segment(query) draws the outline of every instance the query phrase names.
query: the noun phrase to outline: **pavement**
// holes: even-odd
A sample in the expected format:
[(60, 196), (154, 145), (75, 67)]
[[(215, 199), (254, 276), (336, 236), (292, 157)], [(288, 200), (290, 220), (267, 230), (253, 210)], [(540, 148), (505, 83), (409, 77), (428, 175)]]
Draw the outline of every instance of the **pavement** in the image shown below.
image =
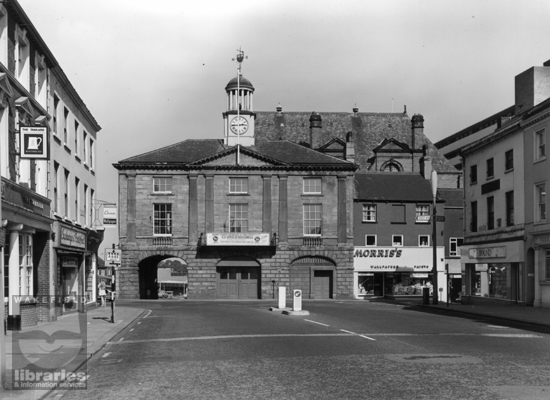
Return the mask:
[[(550, 327), (550, 309), (520, 306), (468, 305), (459, 303), (423, 304), (422, 300), (411, 299), (395, 300), (374, 299), (368, 301), (372, 302), (397, 303), (406, 306), (445, 313), (450, 315), (475, 316), (481, 316), (511, 322), (522, 323), (546, 327)], [(90, 359), (97, 353), (112, 339), (126, 327), (142, 315), (147, 313), (147, 301), (143, 301), (143, 308), (124, 307), (124, 301), (117, 301), (115, 313), (115, 324), (111, 322), (111, 309), (109, 303), (104, 307), (89, 309), (86, 314), (87, 339), (86, 360)], [(23, 332), (35, 331), (52, 332), (63, 330), (69, 331), (74, 327), (77, 320), (83, 314), (73, 313), (62, 316), (56, 322), (40, 323), (34, 327), (23, 328)], [(52, 390), (4, 390), (0, 389), (0, 399), (37, 400), (46, 396)], [(8, 378), (11, 382), (11, 374), (13, 354), (12, 343), (13, 332), (9, 331), (6, 340), (6, 365)], [(155, 300), (160, 301), (174, 301), (172, 300)], [(304, 305), (307, 309), (307, 300)]]
[[(124, 307), (123, 301), (117, 301), (115, 309), (115, 323), (111, 322), (112, 313), (109, 301), (105, 307), (95, 307), (95, 305), (85, 313), (74, 312), (59, 317), (57, 321), (44, 323), (39, 323), (35, 326), (23, 328), (21, 334), (38, 332), (50, 335), (54, 332), (64, 331), (71, 332), (79, 325), (79, 318), (86, 318), (86, 356), (82, 355), (78, 362), (83, 364), (97, 353), (112, 339), (126, 327), (142, 315), (146, 315), (147, 309), (141, 308)], [(0, 399), (37, 400), (45, 397), (52, 391), (51, 389), (15, 390), (6, 390), (0, 387)], [(14, 349), (14, 332), (8, 331), (5, 338), (6, 366), (6, 380), (10, 388), (12, 384), (12, 370), (14, 366), (14, 356), (17, 351), (18, 346)], [(37, 357), (37, 366), (41, 356)], [(44, 339), (42, 342), (47, 343)]]

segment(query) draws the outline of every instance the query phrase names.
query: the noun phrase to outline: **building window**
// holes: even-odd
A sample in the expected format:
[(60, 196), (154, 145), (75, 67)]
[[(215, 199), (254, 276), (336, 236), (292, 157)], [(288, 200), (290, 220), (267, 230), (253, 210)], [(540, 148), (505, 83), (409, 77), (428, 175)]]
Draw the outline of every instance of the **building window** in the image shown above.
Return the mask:
[(416, 205), (416, 222), (421, 223), (429, 223), (430, 221), (430, 206), (428, 205)]
[(365, 235), (365, 246), (377, 246), (377, 235), (370, 234), (366, 234), (368, 235)]
[(30, 49), (29, 42), (27, 38), (27, 31), (18, 25), (15, 25), (14, 49), (15, 69), (15, 73), (16, 77), (26, 90), (29, 91), (30, 87), (29, 58), (30, 54)]
[(405, 217), (405, 205), (392, 205), (392, 210), (391, 223), (404, 223), (406, 222)]
[(393, 162), (389, 162), (383, 166), (382, 171), (385, 172), (399, 172), (400, 170), (400, 168), (398, 164)]
[(514, 191), (510, 191), (505, 193), (506, 199), (506, 226), (513, 226), (514, 224)]
[(541, 129), (541, 130), (535, 132), (535, 161), (541, 160), (546, 158), (545, 145), (546, 140), (545, 139), (545, 129)]
[(418, 244), (419, 247), (426, 247), (430, 246), (430, 244), (429, 240), (430, 236), (428, 235), (419, 235), (419, 239)]
[(229, 216), (230, 232), (248, 232), (248, 204), (229, 204)]
[(236, 194), (244, 194), (248, 193), (248, 178), (242, 177), (231, 177), (233, 178), (229, 178), (229, 193)]
[(513, 149), (508, 151), (505, 154), (505, 171), (509, 171), (513, 169), (514, 167), (514, 162)]
[(54, 166), (53, 187), (53, 210), (54, 212), (59, 213), (59, 197), (58, 199), (59, 193), (58, 189), (59, 183), (59, 169), (60, 165), (56, 162), (54, 162)]
[(63, 196), (64, 196), (63, 203), (64, 211), (63, 209), (64, 215), (64, 216), (68, 218), (69, 216), (69, 178), (70, 172), (66, 169), (64, 169), (64, 180), (63, 191), (64, 189)]
[(550, 281), (550, 251), (548, 250), (546, 251), (545, 274), (545, 279), (546, 281)]
[(153, 180), (153, 192), (156, 193), (171, 193), (172, 191), (172, 177), (154, 177)]
[(7, 240), (4, 246), (4, 283), (3, 281), (4, 288), (4, 297), (8, 297), (9, 299), (9, 259), (10, 251), (9, 240)]
[(473, 201), (475, 202), (471, 202), (471, 213), (470, 218), (471, 216), (470, 225), (470, 231), (473, 232), (477, 232), (478, 228), (478, 215), (477, 202)]
[(95, 144), (91, 137), (90, 139), (89, 150), (89, 167), (92, 169), (94, 169), (95, 165), (94, 164), (95, 160), (94, 159), (95, 148)]
[(86, 131), (83, 131), (82, 150), (82, 158), (84, 162), (84, 164), (87, 164), (88, 160), (87, 143), (87, 141), (88, 135)]
[(78, 142), (79, 134), (79, 124), (75, 119), (74, 130), (75, 148), (74, 146), (75, 155), (79, 155), (79, 140)]
[(489, 179), (494, 177), (494, 160), (495, 159), (491, 158), (486, 161), (486, 178)]
[(321, 235), (322, 231), (322, 205), (318, 204), (312, 204), (308, 205), (303, 205), (303, 231), (304, 235), (312, 236), (311, 235), (317, 236)]
[(477, 183), (477, 165), (474, 165), (470, 166), (470, 184), (472, 185)]
[(63, 130), (63, 140), (65, 145), (69, 144), (68, 143), (68, 128), (67, 124), (68, 122), (69, 110), (66, 108), (64, 108)]
[(32, 235), (28, 234), (19, 234), (19, 274), (20, 272), (19, 281), (20, 290), (18, 294), (25, 295), (33, 295), (33, 248)]
[(79, 204), (80, 196), (80, 179), (79, 179), (75, 177), (75, 188), (74, 203), (75, 207), (74, 212), (74, 219), (76, 222), (80, 222)]
[(91, 226), (91, 221), (88, 220), (88, 211), (90, 206), (89, 203), (89, 189), (88, 185), (84, 184), (84, 188), (83, 192), (84, 196), (84, 209), (83, 211), (84, 225), (89, 226)]
[(535, 194), (537, 203), (536, 208), (536, 219), (535, 217), (536, 222), (546, 221), (546, 187), (545, 183), (535, 185), (536, 194)]
[(304, 178), (303, 181), (303, 194), (321, 194), (321, 178)]
[(450, 238), (449, 255), (450, 256), (460, 256), (460, 247), (462, 246), (463, 242), (463, 238)]
[(172, 217), (171, 204), (159, 203), (154, 205), (154, 235), (172, 235)]
[(59, 106), (59, 101), (60, 101), (57, 95), (54, 95), (54, 103), (53, 118), (53, 122), (54, 134), (59, 134), (60, 128), (58, 124), (59, 122), (58, 118)]
[(370, 204), (364, 204), (363, 207), (363, 222), (376, 222), (376, 205)]
[(95, 208), (94, 207), (95, 195), (95, 191), (92, 189), (90, 189), (90, 204), (91, 206), (89, 208), (89, 220), (90, 226), (93, 226), (95, 221), (94, 220), (94, 212)]
[(494, 229), (494, 198), (495, 197), (491, 196), (487, 198), (487, 229), (492, 230), (490, 229)]
[(403, 246), (403, 235), (392, 235), (392, 246), (400, 247)]

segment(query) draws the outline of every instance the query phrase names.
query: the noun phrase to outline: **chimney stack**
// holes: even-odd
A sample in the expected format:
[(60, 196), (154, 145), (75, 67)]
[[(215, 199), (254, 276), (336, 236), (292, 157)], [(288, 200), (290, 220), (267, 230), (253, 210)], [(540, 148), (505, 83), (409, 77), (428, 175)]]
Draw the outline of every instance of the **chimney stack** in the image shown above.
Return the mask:
[(313, 128), (322, 128), (322, 119), (320, 114), (313, 111), (309, 119), (310, 125), (310, 148), (313, 149), (314, 147), (314, 137)]
[(516, 76), (515, 79), (515, 115), (519, 114), (533, 107), (547, 99), (550, 98), (550, 60), (544, 63), (542, 67), (532, 67)]
[(424, 124), (424, 117), (420, 114), (414, 114), (411, 121), (412, 130), (411, 147), (412, 150), (415, 150), (416, 142), (416, 136), (420, 134), (423, 134)]

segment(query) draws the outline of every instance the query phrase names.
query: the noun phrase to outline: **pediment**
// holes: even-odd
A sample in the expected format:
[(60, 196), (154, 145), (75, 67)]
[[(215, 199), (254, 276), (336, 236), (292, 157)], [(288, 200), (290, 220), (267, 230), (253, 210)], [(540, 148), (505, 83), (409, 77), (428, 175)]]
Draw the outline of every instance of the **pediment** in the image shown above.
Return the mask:
[(380, 144), (380, 145), (373, 149), (373, 152), (381, 152), (379, 151), (388, 152), (410, 152), (411, 150), (408, 145), (398, 141), (393, 138), (388, 139), (384, 139)]
[(346, 147), (346, 143), (340, 139), (338, 138), (334, 138), (322, 146), (318, 149), (319, 151), (336, 150), (342, 150)]
[(214, 166), (237, 166), (241, 167), (245, 166), (252, 167), (265, 167), (286, 165), (286, 164), (263, 154), (252, 150), (249, 148), (241, 146), (235, 146), (231, 148), (213, 155), (204, 159), (194, 162), (193, 165)]

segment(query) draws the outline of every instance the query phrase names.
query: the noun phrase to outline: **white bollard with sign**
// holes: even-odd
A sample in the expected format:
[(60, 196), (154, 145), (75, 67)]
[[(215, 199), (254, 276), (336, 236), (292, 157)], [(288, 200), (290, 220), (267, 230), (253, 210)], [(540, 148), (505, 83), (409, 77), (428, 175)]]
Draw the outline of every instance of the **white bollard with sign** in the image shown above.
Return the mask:
[(294, 290), (293, 293), (293, 311), (301, 311), (302, 309), (302, 291), (300, 290)]
[(286, 306), (286, 287), (279, 287), (278, 308), (281, 309), (285, 308)]

